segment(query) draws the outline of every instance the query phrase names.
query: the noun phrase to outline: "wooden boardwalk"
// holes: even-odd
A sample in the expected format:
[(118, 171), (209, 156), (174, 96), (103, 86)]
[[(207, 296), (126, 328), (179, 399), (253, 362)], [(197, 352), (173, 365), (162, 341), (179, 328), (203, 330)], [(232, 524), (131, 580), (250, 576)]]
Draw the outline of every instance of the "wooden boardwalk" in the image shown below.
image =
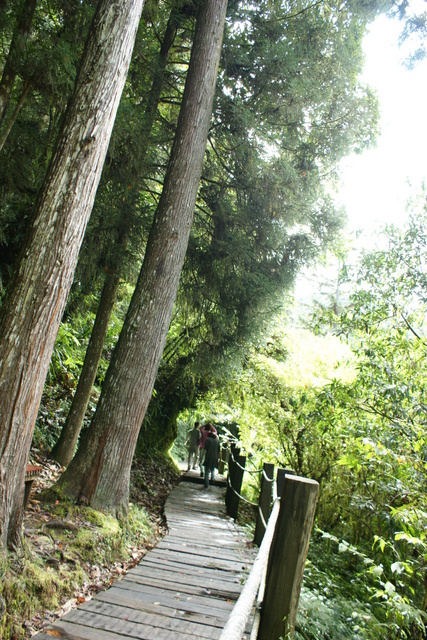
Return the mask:
[(223, 488), (212, 486), (207, 490), (200, 484), (181, 482), (170, 494), (165, 509), (169, 532), (155, 548), (147, 553), (141, 562), (107, 590), (99, 593), (91, 600), (73, 610), (35, 636), (36, 640), (44, 640), (59, 637), (75, 640), (165, 640), (218, 639), (250, 570), (255, 554), (244, 534), (225, 513)]

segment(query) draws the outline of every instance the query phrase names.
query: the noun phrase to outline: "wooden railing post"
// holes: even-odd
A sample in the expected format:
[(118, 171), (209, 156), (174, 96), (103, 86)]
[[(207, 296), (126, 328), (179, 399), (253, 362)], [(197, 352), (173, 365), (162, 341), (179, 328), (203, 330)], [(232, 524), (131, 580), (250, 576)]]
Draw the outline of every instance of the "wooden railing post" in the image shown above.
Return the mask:
[(284, 468), (278, 468), (277, 471), (277, 478), (276, 482), (277, 494), (280, 497), (282, 494), (284, 484), (286, 475), (296, 475), (294, 471), (292, 469)]
[(261, 476), (261, 482), (258, 508), (254, 538), (254, 543), (259, 547), (261, 543), (266, 529), (265, 523), (267, 523), (271, 510), (272, 491), (274, 480), (274, 465), (271, 463), (263, 463), (263, 472)]
[(280, 509), (271, 548), (268, 562), (265, 592), (261, 615), (261, 620), (257, 640), (269, 640), (281, 637), (292, 639), (294, 633), (298, 603), (302, 582), (304, 569), (315, 512), (319, 486), (316, 481), (296, 476), (286, 475), (281, 500)]
[(241, 450), (234, 446), (236, 445), (231, 445), (230, 450), (228, 462), (228, 469), (227, 484), (225, 498), (225, 502), (227, 514), (230, 515), (229, 511), (230, 505), (230, 497), (232, 493), (231, 487), (233, 482), (233, 478), (235, 466), (235, 458)]
[(234, 519), (236, 519), (240, 500), (239, 496), (235, 494), (240, 494), (242, 485), (244, 469), (246, 461), (246, 456), (240, 456), (240, 450), (232, 445), (231, 450), (232, 456), (230, 456), (229, 465), (229, 470), (227, 487), (225, 499), (227, 514)]

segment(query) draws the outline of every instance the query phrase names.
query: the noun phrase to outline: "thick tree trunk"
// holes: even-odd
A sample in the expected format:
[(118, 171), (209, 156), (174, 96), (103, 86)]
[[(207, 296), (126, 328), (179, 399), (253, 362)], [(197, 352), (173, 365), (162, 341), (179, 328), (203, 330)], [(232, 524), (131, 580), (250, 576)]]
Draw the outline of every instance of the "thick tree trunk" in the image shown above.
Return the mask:
[(14, 86), (15, 80), (22, 58), (22, 54), (30, 31), (37, 0), (26, 0), (12, 40), (0, 83), (0, 125), (3, 120), (8, 102)]
[(128, 313), (105, 380), (95, 416), (90, 427), (83, 436), (78, 452), (58, 483), (58, 488), (74, 498), (88, 503), (95, 508), (107, 509), (114, 513), (126, 512), (128, 507), (129, 482), (130, 470), (139, 430), (151, 396), (160, 359), (163, 351), (190, 232), (208, 132), (220, 55), (227, 0), (206, 0), (199, 12), (189, 69), (174, 143), (161, 197), (148, 241), (145, 257)]
[[(95, 379), (107, 332), (109, 322), (116, 298), (120, 277), (111, 275), (106, 278), (102, 292), (101, 298), (79, 381), (66, 422), (60, 436), (51, 453), (52, 457), (62, 465), (67, 467), (73, 458), (76, 446)], [(176, 35), (177, 23), (175, 11), (171, 13), (160, 50), (158, 64), (153, 82), (150, 90), (144, 115), (145, 121), (145, 136), (139, 151), (139, 166), (143, 168), (145, 158), (148, 148), (149, 138), (154, 122), (164, 80), (164, 74), (166, 69), (170, 51)], [(126, 248), (130, 231), (122, 225), (120, 245)], [(122, 270), (123, 254), (118, 255), (116, 267), (117, 274)]]
[(0, 334), (0, 543), (10, 546), (19, 542), (22, 517), (25, 471), (37, 411), (58, 328), (72, 281), (81, 243), (92, 207), (128, 68), (144, 0), (100, 0), (86, 45), (81, 66), (60, 137), (38, 201), (35, 220), (11, 289), (2, 309)]
[(78, 383), (66, 422), (60, 436), (51, 453), (52, 457), (65, 467), (69, 465), (73, 457), (94, 383), (107, 333), (111, 314), (116, 300), (119, 283), (119, 277), (115, 275), (107, 275), (105, 281), (100, 300), (95, 320)]

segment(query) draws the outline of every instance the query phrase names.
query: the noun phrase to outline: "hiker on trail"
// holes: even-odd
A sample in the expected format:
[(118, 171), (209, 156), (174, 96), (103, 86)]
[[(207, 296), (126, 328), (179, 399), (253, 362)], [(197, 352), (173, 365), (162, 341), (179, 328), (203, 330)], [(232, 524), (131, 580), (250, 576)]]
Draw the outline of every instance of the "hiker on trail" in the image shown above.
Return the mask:
[(199, 443), (200, 450), (199, 459), (200, 473), (200, 477), (203, 477), (202, 460), (203, 462), (205, 444), (208, 434), (211, 430), (216, 436), (217, 432), (215, 428), (211, 423), (207, 423), (200, 428), (200, 433), (201, 437)]
[(215, 476), (215, 469), (218, 468), (219, 463), (220, 447), (219, 439), (213, 431), (208, 431), (207, 437), (204, 448), (204, 459), (203, 464), (205, 468), (204, 481), (204, 486), (207, 490), (209, 486), (209, 475), (211, 484), (214, 484)]
[(188, 472), (191, 468), (196, 469), (198, 459), (199, 449), (199, 444), (201, 437), (200, 428), (200, 422), (196, 421), (193, 428), (189, 433), (185, 443), (188, 444), (188, 466), (187, 470)]

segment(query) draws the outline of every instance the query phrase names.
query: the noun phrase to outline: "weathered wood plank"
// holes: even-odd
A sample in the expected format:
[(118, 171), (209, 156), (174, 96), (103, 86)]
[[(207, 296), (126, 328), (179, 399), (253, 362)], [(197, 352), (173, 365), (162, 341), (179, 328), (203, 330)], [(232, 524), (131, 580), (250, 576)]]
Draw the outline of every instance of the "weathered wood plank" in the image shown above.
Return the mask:
[[(218, 571), (212, 568), (198, 567), (192, 567), (191, 575), (206, 576), (207, 581), (211, 578), (215, 580), (221, 580), (225, 584), (231, 584), (242, 583), (246, 577), (246, 572), (232, 573), (226, 573), (223, 571)], [(180, 572), (184, 567), (184, 565), (177, 563), (171, 563), (158, 561), (154, 562), (146, 562), (146, 566), (152, 567), (156, 569)], [(184, 576), (183, 580), (185, 580)]]
[(214, 594), (214, 597), (223, 597), (227, 599), (233, 598), (241, 592), (241, 585), (239, 579), (232, 582), (225, 582), (220, 580), (216, 580), (203, 576), (198, 578), (193, 576), (185, 576), (185, 580), (179, 580), (180, 576), (176, 576), (176, 572), (157, 571), (152, 569), (142, 572), (134, 572), (126, 578), (130, 581), (143, 585), (146, 584), (164, 586), (166, 588), (180, 590), (190, 594)]
[(88, 628), (116, 633), (132, 638), (147, 640), (159, 640), (162, 638), (169, 640), (179, 640), (190, 637), (196, 638), (195, 634), (191, 633), (191, 627), (187, 624), (185, 620), (177, 620), (177, 624), (174, 629), (150, 625), (147, 619), (143, 622), (137, 622), (130, 620), (126, 617), (118, 618), (111, 616), (111, 613), (105, 614), (78, 609), (73, 617), (72, 624), (78, 624)]
[[(221, 631), (220, 627), (208, 626), (205, 624), (190, 620), (178, 612), (175, 617), (169, 617), (124, 607), (116, 603), (106, 603), (95, 600), (91, 602), (90, 611), (120, 619), (125, 619), (131, 622), (145, 624), (150, 627), (175, 630), (184, 631), (190, 636), (196, 636), (202, 638), (208, 638), (219, 637)], [(81, 609), (85, 610), (85, 605), (82, 605)]]
[(166, 618), (181, 619), (198, 623), (208, 626), (217, 627), (221, 629), (224, 627), (224, 621), (223, 612), (219, 615), (212, 615), (210, 609), (208, 617), (204, 612), (193, 612), (183, 609), (172, 609), (164, 605), (157, 601), (144, 600), (136, 598), (136, 592), (132, 592), (123, 590), (120, 594), (117, 592), (113, 594), (108, 591), (98, 593), (95, 600), (110, 604), (116, 604), (125, 607), (130, 610), (136, 610), (140, 612), (158, 615)]
[(188, 565), (190, 567), (202, 567), (207, 569), (212, 568), (212, 569), (221, 570), (225, 572), (230, 571), (230, 572), (239, 573), (243, 572), (248, 565), (248, 563), (244, 561), (239, 561), (225, 560), (216, 558), (204, 557), (200, 556), (196, 558), (190, 555), (186, 555), (185, 559), (181, 553), (171, 551), (167, 551), (162, 554), (154, 554), (152, 557), (158, 561), (169, 562), (175, 562)]
[(184, 543), (173, 540), (167, 537), (155, 547), (159, 550), (164, 549), (170, 551), (174, 551), (183, 554), (190, 554), (194, 557), (200, 556), (234, 561), (235, 562), (245, 561), (245, 555), (246, 549), (242, 548), (232, 549), (223, 549), (217, 546), (211, 546), (208, 540), (201, 543)]
[(240, 529), (225, 515), (224, 490), (214, 486), (206, 492), (199, 484), (181, 483), (172, 492), (164, 508), (170, 532), (156, 547), (147, 553), (139, 565), (105, 591), (99, 593), (91, 600), (69, 613), (36, 636), (36, 640), (46, 640), (53, 636), (79, 640), (193, 640), (200, 639), (217, 640), (241, 591), (243, 581), (250, 569), (255, 553)]
[[(67, 640), (129, 640), (129, 636), (118, 634), (105, 630), (99, 630), (84, 626), (60, 619), (45, 631), (47, 637), (52, 640), (52, 637), (63, 638)], [(39, 640), (38, 633), (35, 637)]]
[(221, 548), (243, 548), (247, 546), (247, 539), (244, 537), (238, 537), (235, 532), (229, 531), (215, 531), (208, 527), (198, 529), (197, 531), (198, 539), (194, 540), (194, 527), (186, 527), (184, 523), (178, 526), (169, 527), (168, 536), (175, 541), (186, 541), (187, 544), (202, 544), (205, 539), (208, 538), (210, 546), (214, 547), (217, 546)]
[(228, 604), (234, 598), (212, 597), (212, 593), (207, 593), (208, 590), (199, 589), (199, 593), (189, 593), (184, 585), (179, 589), (170, 588), (167, 583), (163, 583), (160, 587), (151, 584), (147, 580), (144, 584), (135, 582), (131, 580), (118, 581), (113, 588), (124, 589), (131, 591), (141, 592), (141, 586), (145, 594), (154, 596), (159, 599), (165, 599), (177, 601), (191, 601), (200, 603), (201, 606), (213, 606), (218, 608), (227, 610), (230, 608)]
[(135, 598), (143, 602), (157, 602), (165, 607), (196, 613), (201, 611), (205, 611), (207, 616), (212, 615), (218, 617), (223, 617), (226, 619), (233, 607), (234, 602), (221, 600), (207, 597), (187, 595), (180, 592), (172, 592), (162, 589), (156, 589), (146, 585), (142, 592), (138, 586), (131, 582), (125, 583), (121, 582), (109, 589), (114, 589), (114, 593), (121, 590), (125, 592), (127, 597)]
[(189, 579), (191, 584), (193, 579), (197, 580), (205, 578), (216, 581), (241, 584), (242, 577), (246, 575), (247, 571), (231, 572), (226, 572), (212, 568), (207, 571), (205, 567), (197, 566), (193, 566), (191, 572), (188, 571), (188, 565), (183, 563), (158, 560), (150, 557), (143, 563), (133, 569), (130, 575), (145, 575), (149, 572), (156, 575), (159, 573), (164, 572), (171, 574), (183, 584)]

